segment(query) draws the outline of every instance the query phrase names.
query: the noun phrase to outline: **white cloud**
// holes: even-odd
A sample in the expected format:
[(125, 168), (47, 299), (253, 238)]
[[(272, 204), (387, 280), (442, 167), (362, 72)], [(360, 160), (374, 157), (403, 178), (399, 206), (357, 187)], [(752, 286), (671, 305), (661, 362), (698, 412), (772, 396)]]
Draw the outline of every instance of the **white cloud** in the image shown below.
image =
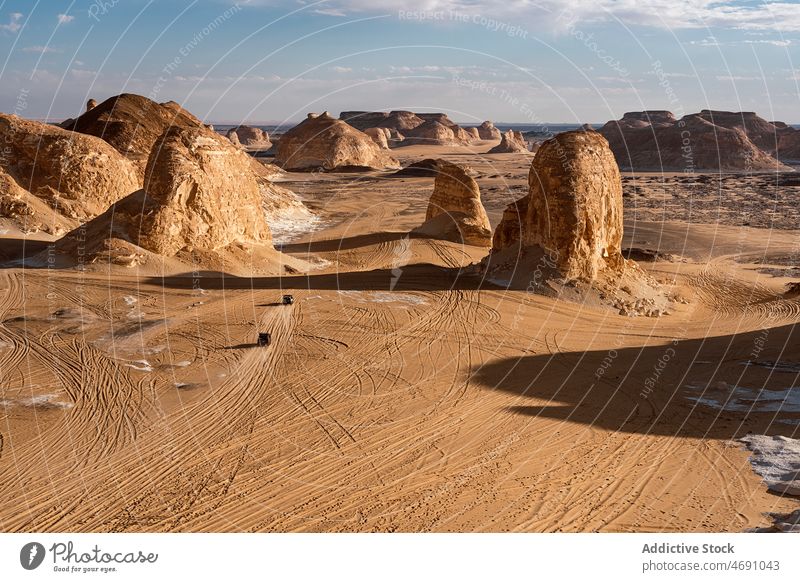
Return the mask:
[(716, 78), (719, 81), (730, 82), (753, 81), (761, 81), (764, 79), (762, 77), (754, 76), (728, 75), (717, 75)]
[(76, 68), (72, 68), (69, 72), (73, 78), (84, 81), (89, 80), (95, 79), (97, 75), (97, 71)]
[(792, 46), (795, 42), (789, 39), (773, 40), (767, 40), (745, 40), (744, 43), (747, 44), (763, 44), (775, 46), (780, 47), (785, 47)]
[(733, 46), (746, 44), (749, 45), (767, 45), (779, 47), (789, 47), (796, 43), (790, 39), (759, 39), (755, 40), (749, 39), (722, 42), (713, 36), (710, 36), (698, 41), (690, 41), (688, 44), (697, 46), (710, 47)]
[(21, 48), (22, 52), (42, 54), (55, 53), (59, 53), (62, 51), (50, 46), (36, 45)]
[(58, 17), (58, 23), (61, 24), (66, 24), (72, 22), (75, 18), (74, 16), (65, 14), (58, 14), (57, 19)]
[(333, 67), (329, 67), (329, 70), (336, 73), (349, 73), (353, 71), (353, 69), (349, 67), (335, 66), (331, 66)]
[(22, 26), (20, 22), (23, 18), (23, 14), (19, 13), (10, 13), (10, 19), (8, 24), (0, 24), (0, 31), (6, 31), (12, 33), (16, 33), (20, 30)]
[[(640, 25), (671, 29), (693, 29), (711, 27), (757, 31), (800, 31), (800, 10), (797, 3), (785, 0), (760, 0), (756, 2), (743, 2), (739, 0), (597, 0), (590, 2), (583, 0), (542, 0), (534, 1), (482, 0), (430, 0), (421, 7), (411, 6), (407, 0), (333, 0), (317, 11), (340, 15), (356, 13), (389, 14), (407, 21), (423, 20), (431, 23), (462, 20), (453, 17), (454, 14), (473, 16), (511, 25), (520, 22), (535, 23), (540, 26), (557, 27), (561, 24), (562, 30), (570, 21), (583, 22), (601, 22), (620, 21), (630, 25)], [(279, 6), (279, 0), (252, 0), (249, 4)]]
[(322, 15), (332, 16), (339, 17), (343, 17), (347, 15), (343, 10), (339, 9), (329, 8), (323, 9), (317, 9), (312, 12)]

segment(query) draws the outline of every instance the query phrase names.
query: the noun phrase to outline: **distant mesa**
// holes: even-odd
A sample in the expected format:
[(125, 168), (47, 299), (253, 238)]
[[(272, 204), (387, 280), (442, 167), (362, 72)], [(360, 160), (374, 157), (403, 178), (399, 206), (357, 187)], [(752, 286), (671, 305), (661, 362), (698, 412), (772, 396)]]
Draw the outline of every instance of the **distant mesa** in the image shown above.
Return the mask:
[(140, 181), (136, 167), (106, 142), (93, 136), (72, 133), (52, 125), (22, 119), (18, 117), (0, 114), (0, 139), (5, 145), (7, 155), (0, 156), (0, 216), (9, 219), (17, 227), (26, 232), (41, 231), (58, 235), (103, 212), (112, 204), (138, 189)]
[(235, 145), (240, 145), (249, 148), (269, 149), (272, 145), (268, 133), (259, 128), (246, 125), (242, 125), (229, 129), (226, 135)]
[(275, 163), (286, 170), (305, 171), (319, 169), (327, 171), (340, 171), (366, 169), (395, 169), (401, 166), (390, 154), (375, 143), (369, 136), (341, 120), (333, 118), (326, 112), (315, 117), (309, 114), (308, 118), (282, 135), (277, 147)]
[[(340, 119), (362, 131), (372, 128), (384, 128), (390, 131), (388, 138), (389, 146), (426, 144), (431, 145), (467, 145), (477, 140), (481, 139), (478, 128), (464, 128), (455, 123), (444, 113), (416, 113), (409, 111), (376, 112), (364, 111), (345, 111), (340, 114)], [(497, 140), (500, 137), (497, 131)]]
[(468, 170), (450, 162), (439, 160), (438, 171), (434, 183), (434, 190), (430, 199), (426, 214), (426, 221), (416, 229), (415, 233), (469, 245), (484, 247), (490, 247), (492, 240), (491, 226), (480, 196), (480, 191), (477, 183), (469, 174)]
[(502, 133), (500, 144), (490, 149), (487, 153), (491, 154), (504, 153), (530, 153), (524, 137), (521, 132), (508, 129), (510, 130)]
[(609, 142), (620, 168), (643, 171), (652, 170), (680, 171), (691, 172), (696, 170), (715, 171), (772, 171), (789, 169), (782, 162), (800, 160), (800, 131), (781, 123), (771, 123), (750, 112), (732, 112), (703, 110), (699, 113), (687, 115), (679, 120), (669, 111), (652, 110), (626, 113), (621, 120), (610, 121), (598, 130)]
[(402, 134), (422, 124), (424, 120), (411, 111), (372, 112), (364, 111), (345, 111), (341, 113), (339, 118), (357, 129), (363, 131), (371, 127), (384, 127), (398, 132)]
[(65, 129), (102, 138), (123, 155), (135, 163), (139, 169), (142, 180), (149, 155), (156, 140), (170, 127), (201, 127), (203, 122), (174, 102), (157, 103), (145, 97), (132, 94), (123, 94), (110, 98), (92, 108), (76, 119), (64, 122), (61, 126)]

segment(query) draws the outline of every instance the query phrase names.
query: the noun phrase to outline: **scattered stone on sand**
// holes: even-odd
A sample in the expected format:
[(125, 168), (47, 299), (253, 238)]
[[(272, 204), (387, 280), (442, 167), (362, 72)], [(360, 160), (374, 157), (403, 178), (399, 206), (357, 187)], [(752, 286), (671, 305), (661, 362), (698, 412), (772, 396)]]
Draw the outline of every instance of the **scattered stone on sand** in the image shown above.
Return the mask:
[(800, 282), (791, 282), (786, 285), (786, 290), (784, 293), (784, 298), (793, 298), (800, 297)]
[(763, 478), (768, 489), (776, 493), (796, 496), (800, 496), (800, 440), (782, 436), (773, 436), (749, 434), (739, 439), (753, 453), (750, 457), (750, 463), (754, 471)]
[(441, 161), (434, 183), (434, 190), (427, 209), (425, 223), (415, 231), (421, 234), (470, 245), (487, 247), (491, 246), (492, 231), (489, 220), (481, 200), (480, 191), (477, 183), (469, 174), (468, 170), (452, 163)]
[(638, 262), (656, 262), (660, 261), (671, 262), (676, 260), (675, 256), (669, 253), (664, 253), (660, 251), (653, 249), (633, 247), (622, 249), (622, 254), (626, 259)]
[(275, 162), (286, 170), (346, 170), (400, 168), (399, 163), (387, 152), (379, 147), (370, 137), (343, 121), (333, 118), (326, 112), (319, 116), (309, 114), (308, 118), (284, 134), (278, 144)]

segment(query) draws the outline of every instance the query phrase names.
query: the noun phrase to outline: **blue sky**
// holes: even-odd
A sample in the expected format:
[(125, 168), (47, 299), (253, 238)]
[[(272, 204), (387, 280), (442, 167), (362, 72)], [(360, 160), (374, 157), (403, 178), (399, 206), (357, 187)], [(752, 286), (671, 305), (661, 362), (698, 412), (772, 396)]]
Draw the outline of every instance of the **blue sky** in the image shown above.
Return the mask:
[(398, 0), (333, 0), (313, 2), (194, 0), (0, 0), (0, 111), (35, 118), (60, 119), (78, 114), (89, 97), (101, 100), (122, 92), (140, 93), (160, 101), (175, 100), (209, 122), (277, 122), (301, 119), (309, 111), (357, 109), (404, 109), (447, 112), (457, 121), (556, 122), (604, 122), (631, 110), (668, 109), (680, 115), (704, 108), (756, 111), (766, 118), (800, 123), (800, 3), (693, 0), (538, 0), (430, 0), (413, 4)]

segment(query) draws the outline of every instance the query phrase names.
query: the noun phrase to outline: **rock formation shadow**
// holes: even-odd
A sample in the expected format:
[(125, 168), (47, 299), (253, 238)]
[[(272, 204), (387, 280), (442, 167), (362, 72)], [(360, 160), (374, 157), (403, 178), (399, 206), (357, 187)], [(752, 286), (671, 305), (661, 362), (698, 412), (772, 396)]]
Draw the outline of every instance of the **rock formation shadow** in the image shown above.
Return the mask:
[(283, 244), (280, 248), (281, 252), (294, 253), (307, 252), (311, 253), (318, 252), (333, 252), (343, 250), (349, 250), (362, 247), (400, 240), (404, 238), (426, 238), (421, 235), (411, 232), (381, 232), (354, 236), (322, 240), (314, 240), (307, 242)]
[[(0, 262), (4, 263), (15, 261), (21, 261), (27, 258), (30, 258), (44, 250), (53, 243), (46, 241), (42, 241), (33, 239), (17, 238), (4, 238), (0, 243)], [(7, 268), (15, 265), (2, 264), (0, 268)]]
[(401, 291), (472, 290), (483, 288), (498, 289), (498, 287), (483, 280), (481, 276), (465, 272), (464, 269), (442, 267), (428, 263), (412, 264), (398, 269), (380, 269), (368, 271), (351, 271), (338, 273), (284, 276), (240, 277), (224, 273), (217, 273), (205, 271), (201, 273), (188, 273), (164, 277), (150, 277), (145, 282), (149, 284), (180, 289), (190, 289), (199, 283), (203, 289), (212, 290), (257, 290), (261, 289), (290, 290), (304, 290)]
[(797, 437), (800, 432), (800, 410), (788, 404), (786, 395), (800, 391), (800, 354), (797, 348), (800, 337), (800, 327), (790, 325), (734, 335), (677, 341), (665, 340), (666, 344), (652, 346), (580, 352), (565, 352), (496, 360), (472, 370), (472, 378), (488, 389), (519, 395), (519, 403), (509, 407), (510, 411), (523, 415), (561, 420), (614, 431), (691, 438), (731, 439), (749, 433)]

